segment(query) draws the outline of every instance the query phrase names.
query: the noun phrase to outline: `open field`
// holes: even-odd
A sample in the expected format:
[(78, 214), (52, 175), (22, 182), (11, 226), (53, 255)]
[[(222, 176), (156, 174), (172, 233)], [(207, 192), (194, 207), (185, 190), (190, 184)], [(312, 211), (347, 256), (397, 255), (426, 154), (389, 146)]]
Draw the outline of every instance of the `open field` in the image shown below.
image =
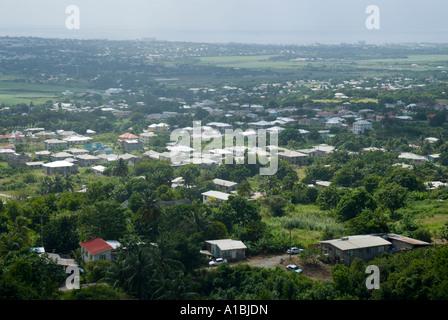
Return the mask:
[(43, 84), (28, 83), (12, 81), (0, 81), (0, 104), (10, 105), (23, 103), (28, 104), (31, 102), (34, 104), (40, 104), (50, 100), (58, 99), (63, 92), (68, 90), (74, 92), (81, 92), (85, 89), (74, 86), (66, 86)]
[(308, 62), (300, 61), (301, 62), (289, 61), (280, 61), (268, 60), (275, 56), (269, 55), (258, 55), (256, 56), (230, 56), (208, 57), (204, 57), (200, 59), (200, 64), (205, 65), (209, 65), (221, 67), (236, 68), (263, 69), (275, 69), (294, 68), (301, 67), (305, 66)]
[(329, 62), (325, 61), (295, 60), (270, 60), (276, 56), (270, 55), (238, 56), (228, 56), (206, 57), (200, 58), (199, 64), (212, 66), (232, 68), (265, 69), (298, 69), (311, 66), (315, 68), (328, 68), (346, 67), (363, 69), (399, 70), (408, 70), (419, 71), (432, 70), (439, 66), (447, 66), (448, 56), (443, 54), (437, 55), (438, 54), (428, 55), (423, 54), (421, 55), (410, 55), (405, 58), (368, 59), (340, 61), (333, 61)]

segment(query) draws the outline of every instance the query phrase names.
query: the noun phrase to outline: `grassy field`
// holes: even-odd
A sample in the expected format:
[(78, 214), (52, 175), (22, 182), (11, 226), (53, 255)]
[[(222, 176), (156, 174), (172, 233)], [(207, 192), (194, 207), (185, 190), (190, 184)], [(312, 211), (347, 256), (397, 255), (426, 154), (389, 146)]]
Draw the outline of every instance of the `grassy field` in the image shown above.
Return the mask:
[(68, 90), (74, 92), (81, 92), (85, 89), (75, 86), (63, 86), (57, 85), (41, 84), (18, 82), (13, 81), (4, 76), (2, 76), (0, 83), (0, 104), (10, 105), (22, 103), (28, 104), (32, 101), (35, 105), (43, 103), (49, 100), (54, 100), (60, 97), (63, 92)]
[(448, 55), (410, 55), (406, 58), (401, 58), (369, 59), (352, 61), (338, 62), (329, 62), (321, 61), (317, 62), (307, 61), (278, 61), (269, 59), (276, 56), (270, 55), (257, 55), (255, 56), (228, 56), (206, 57), (200, 58), (199, 64), (212, 66), (234, 68), (263, 69), (296, 69), (311, 66), (316, 68), (323, 67), (329, 67), (334, 68), (338, 66), (349, 66), (355, 68), (364, 69), (401, 70), (414, 70), (418, 71), (433, 70), (439, 65), (447, 66)]
[(290, 230), (285, 227), (286, 222), (294, 221), (296, 227), (291, 230), (291, 236), (294, 241), (301, 243), (303, 247), (313, 244), (322, 239), (323, 232), (327, 230), (335, 235), (340, 235), (343, 231), (343, 225), (335, 220), (335, 218), (331, 217), (325, 212), (321, 210), (315, 205), (294, 205), (293, 210), (289, 210), (283, 217), (274, 217), (270, 215), (266, 208), (261, 208), (261, 214), (263, 219), (271, 230), (277, 233), (284, 233), (289, 234)]
[(209, 57), (205, 57), (201, 58), (199, 64), (204, 65), (208, 65), (221, 67), (236, 68), (261, 69), (274, 69), (295, 68), (304, 66), (309, 62), (279, 61), (268, 60), (273, 57), (275, 57), (271, 55), (260, 55), (256, 56), (229, 56)]

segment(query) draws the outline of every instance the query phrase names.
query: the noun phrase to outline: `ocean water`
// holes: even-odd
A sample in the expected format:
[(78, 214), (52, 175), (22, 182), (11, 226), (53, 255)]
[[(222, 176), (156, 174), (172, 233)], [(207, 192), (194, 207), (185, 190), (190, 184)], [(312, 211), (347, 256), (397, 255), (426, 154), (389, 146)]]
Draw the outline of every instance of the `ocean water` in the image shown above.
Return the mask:
[(362, 40), (368, 44), (401, 43), (448, 43), (445, 30), (426, 31), (412, 30), (403, 31), (391, 30), (331, 30), (156, 30), (134, 29), (105, 29), (83, 28), (76, 30), (69, 30), (65, 28), (4, 28), (0, 27), (0, 36), (21, 37), (29, 37), (79, 39), (136, 40), (146, 38), (152, 38), (156, 40), (209, 43), (238, 43), (261, 44), (294, 44), (303, 45), (319, 43), (324, 44), (356, 43)]

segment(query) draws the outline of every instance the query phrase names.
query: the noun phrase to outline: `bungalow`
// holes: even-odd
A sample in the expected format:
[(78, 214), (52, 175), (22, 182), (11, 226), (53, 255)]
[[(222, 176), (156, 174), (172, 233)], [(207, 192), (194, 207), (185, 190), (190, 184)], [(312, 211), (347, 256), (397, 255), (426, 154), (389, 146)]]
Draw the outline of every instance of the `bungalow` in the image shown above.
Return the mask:
[(245, 252), (247, 248), (243, 242), (239, 240), (225, 239), (220, 240), (211, 240), (205, 241), (206, 247), (207, 248), (206, 253), (208, 253), (215, 258), (224, 258), (230, 260), (243, 259), (247, 257)]
[(74, 157), (73, 156), (72, 154), (65, 152), (59, 152), (51, 155), (50, 157), (52, 161), (57, 161), (64, 160), (70, 158)]
[(145, 144), (145, 143), (149, 143), (154, 137), (158, 137), (156, 136), (158, 135), (153, 132), (143, 132), (145, 133), (141, 133), (139, 136), (140, 141)]
[(347, 265), (351, 264), (356, 258), (368, 261), (374, 258), (383, 252), (395, 253), (408, 250), (420, 248), (427, 248), (431, 246), (431, 244), (423, 241), (394, 234), (373, 234), (369, 235), (355, 235), (332, 240), (320, 241), (321, 246), (327, 250), (328, 255), (330, 262), (337, 263), (343, 263)]
[(81, 167), (88, 167), (93, 166), (96, 162), (100, 162), (101, 160), (100, 158), (92, 155), (87, 154), (85, 155), (80, 155), (76, 156), (76, 158), (78, 161), (78, 165)]
[(74, 156), (85, 155), (91, 153), (88, 150), (84, 149), (75, 148), (71, 148), (69, 149), (63, 150), (63, 152), (67, 152), (72, 154)]
[(84, 145), (89, 143), (92, 139), (93, 138), (78, 135), (74, 135), (74, 136), (67, 137), (62, 140), (66, 141), (68, 146), (79, 145)]
[(124, 153), (126, 154), (119, 155), (118, 158), (118, 159), (122, 159), (126, 161), (128, 165), (134, 165), (139, 159), (139, 157), (133, 155), (128, 153)]
[(9, 166), (20, 168), (25, 168), (27, 167), (26, 163), (32, 161), (32, 159), (28, 156), (24, 154), (13, 153), (9, 153), (6, 158), (6, 160)]
[(314, 150), (315, 149), (317, 153), (317, 157), (326, 157), (336, 149), (334, 148), (336, 147), (325, 144), (319, 144), (321, 145), (314, 146)]
[(220, 202), (223, 202), (229, 199), (230, 194), (228, 193), (217, 191), (210, 190), (201, 194), (203, 197), (203, 203), (209, 203), (211, 199), (215, 199)]
[(372, 123), (368, 121), (364, 120), (360, 120), (355, 122), (352, 124), (352, 132), (355, 134), (362, 134), (367, 130), (372, 130)]
[(349, 265), (357, 258), (367, 261), (372, 259), (383, 252), (387, 252), (392, 247), (392, 243), (382, 237), (374, 235), (353, 235), (355, 236), (344, 237), (337, 239), (322, 241), (319, 242), (327, 251), (330, 262), (335, 263), (341, 263)]
[(213, 179), (213, 183), (214, 183), (216, 189), (220, 191), (227, 192), (229, 193), (236, 190), (238, 186), (238, 183), (221, 179)]
[(66, 148), (67, 148), (68, 144), (68, 142), (63, 140), (55, 139), (44, 140), (45, 149), (49, 151), (55, 150), (61, 147)]
[(126, 152), (136, 151), (140, 151), (143, 150), (143, 143), (141, 140), (137, 139), (127, 139), (121, 141), (121, 145), (122, 149)]
[(81, 252), (84, 262), (96, 261), (101, 260), (105, 260), (110, 261), (116, 259), (116, 249), (120, 244), (116, 241), (106, 241), (100, 238), (95, 238), (84, 242), (80, 243), (81, 248)]
[(308, 155), (302, 153), (297, 151), (291, 150), (285, 150), (285, 151), (278, 153), (278, 158), (281, 160), (287, 161), (289, 164), (294, 165), (302, 166), (307, 165), (308, 161)]
[(36, 162), (26, 162), (26, 164), (27, 168), (32, 169), (42, 169), (43, 167), (44, 162), (38, 161), (34, 161)]
[(397, 157), (400, 159), (408, 160), (409, 161), (418, 164), (428, 161), (428, 158), (424, 156), (422, 156), (412, 153), (407, 152), (403, 152)]
[(169, 125), (164, 123), (160, 123), (156, 124), (152, 124), (148, 126), (148, 130), (151, 132), (164, 133), (168, 133), (169, 129)]
[(93, 171), (95, 175), (99, 176), (103, 174), (103, 173), (107, 168), (107, 167), (100, 165), (96, 165), (98, 166), (92, 166), (91, 168)]
[(60, 174), (65, 175), (70, 174), (74, 174), (78, 172), (78, 166), (75, 164), (71, 162), (63, 160), (64, 161), (56, 161), (48, 163), (42, 165), (43, 167), (43, 172), (45, 175)]

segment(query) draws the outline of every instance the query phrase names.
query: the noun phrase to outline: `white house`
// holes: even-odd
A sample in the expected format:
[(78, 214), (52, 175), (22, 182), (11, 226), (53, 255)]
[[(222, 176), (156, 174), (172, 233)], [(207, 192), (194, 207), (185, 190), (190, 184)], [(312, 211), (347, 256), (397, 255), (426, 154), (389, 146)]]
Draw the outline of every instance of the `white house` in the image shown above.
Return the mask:
[(352, 126), (352, 132), (356, 134), (361, 134), (365, 132), (365, 130), (372, 130), (372, 123), (368, 122), (370, 121), (363, 120), (359, 120), (359, 121), (354, 122)]
[(203, 199), (203, 203), (207, 203), (210, 202), (211, 199), (215, 199), (218, 201), (224, 201), (228, 200), (228, 199), (231, 194), (223, 192), (211, 190), (212, 191), (209, 191), (202, 193)]

